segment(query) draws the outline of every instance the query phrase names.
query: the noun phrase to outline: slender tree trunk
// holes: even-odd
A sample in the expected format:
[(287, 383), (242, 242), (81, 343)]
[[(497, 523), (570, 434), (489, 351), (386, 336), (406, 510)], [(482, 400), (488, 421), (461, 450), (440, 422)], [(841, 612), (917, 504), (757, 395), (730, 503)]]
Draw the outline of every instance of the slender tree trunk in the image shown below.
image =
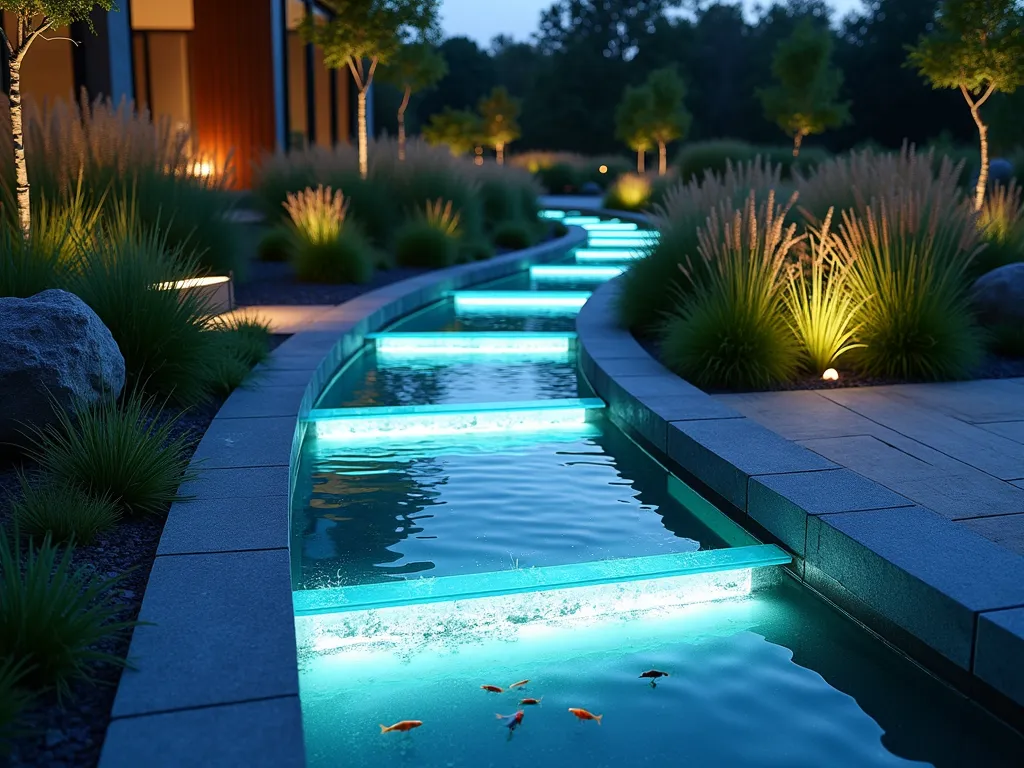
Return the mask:
[(28, 239), (31, 233), (30, 192), (24, 141), (23, 111), (20, 84), (20, 70), (21, 62), (13, 59), (9, 61), (9, 72), (10, 80), (9, 101), (12, 129), (12, 136), (16, 181), (16, 196), (19, 222), (24, 238)]
[(637, 169), (639, 174), (643, 174), (645, 171), (645, 154), (644, 150), (637, 150)]
[(406, 86), (403, 100), (398, 111), (398, 159), (403, 162), (406, 158), (406, 141), (405, 114), (410, 101), (411, 91), (410, 87)]
[(504, 166), (504, 146), (505, 146), (503, 142), (498, 142), (495, 147), (496, 151), (496, 159), (499, 166)]
[(659, 176), (664, 176), (667, 172), (667, 148), (665, 142), (659, 141)]
[(977, 108), (973, 108), (972, 115), (978, 128), (980, 137), (980, 144), (981, 162), (978, 180), (975, 193), (975, 210), (979, 211), (983, 208), (987, 188), (987, 184), (989, 173), (989, 158), (987, 134), (987, 127), (983, 122)]
[(799, 152), (802, 144), (803, 134), (799, 132), (795, 134), (794, 138), (793, 157), (796, 158), (799, 156)]
[(359, 90), (357, 100), (358, 134), (358, 153), (360, 174), (362, 179), (368, 178), (368, 140), (367, 117), (367, 87), (365, 86)]

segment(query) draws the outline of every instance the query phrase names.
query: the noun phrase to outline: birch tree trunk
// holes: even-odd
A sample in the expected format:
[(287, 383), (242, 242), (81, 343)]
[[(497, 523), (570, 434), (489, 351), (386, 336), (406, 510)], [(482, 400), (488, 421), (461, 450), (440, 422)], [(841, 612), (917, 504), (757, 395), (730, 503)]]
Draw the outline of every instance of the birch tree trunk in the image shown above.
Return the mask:
[(406, 85), (403, 100), (398, 111), (398, 159), (403, 162), (406, 158), (406, 139), (405, 114), (409, 104), (411, 93), (411, 88)]
[(667, 147), (665, 142), (659, 142), (659, 175), (664, 176), (667, 172)]
[(357, 101), (358, 131), (358, 153), (360, 174), (362, 179), (368, 178), (368, 139), (367, 116), (367, 87), (365, 86), (359, 89)]
[(637, 150), (637, 169), (639, 174), (643, 174), (645, 171), (645, 154), (644, 150)]
[(31, 231), (31, 215), (30, 190), (24, 141), (23, 111), (20, 84), (20, 60), (12, 59), (9, 66), (10, 80), (9, 103), (11, 119), (16, 181), (16, 195), (19, 224), (25, 239), (29, 238)]

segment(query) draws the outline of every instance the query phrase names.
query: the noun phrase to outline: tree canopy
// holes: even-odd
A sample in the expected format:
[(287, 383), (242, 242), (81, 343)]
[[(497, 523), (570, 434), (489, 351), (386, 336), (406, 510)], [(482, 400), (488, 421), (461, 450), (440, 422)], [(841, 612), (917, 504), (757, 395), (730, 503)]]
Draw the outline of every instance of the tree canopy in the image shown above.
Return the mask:
[(430, 117), (429, 123), (423, 128), (423, 137), (430, 144), (448, 147), (452, 155), (459, 156), (469, 153), (482, 142), (482, 128), (480, 116), (473, 111), (462, 109), (458, 110), (448, 107)]
[(504, 86), (496, 86), (490, 94), (479, 102), (478, 109), (481, 119), (480, 127), (483, 143), (496, 150), (499, 164), (503, 164), (505, 146), (519, 138), (521, 134), (518, 119), (521, 107), (519, 100), (511, 97)]
[(638, 172), (644, 172), (644, 154), (652, 148), (653, 140), (647, 124), (647, 117), (652, 109), (650, 89), (642, 86), (627, 86), (616, 111), (616, 136), (638, 155)]

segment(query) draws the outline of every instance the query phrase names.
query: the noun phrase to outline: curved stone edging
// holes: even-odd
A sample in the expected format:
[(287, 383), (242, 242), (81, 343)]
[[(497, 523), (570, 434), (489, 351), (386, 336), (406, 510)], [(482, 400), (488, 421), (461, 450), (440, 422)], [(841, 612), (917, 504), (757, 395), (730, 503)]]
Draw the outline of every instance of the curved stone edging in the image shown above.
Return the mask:
[(129, 658), (138, 668), (122, 673), (100, 762), (102, 768), (125, 768), (196, 765), (282, 768), (305, 765), (291, 588), (289, 502), (306, 415), (342, 363), (363, 347), (364, 335), (443, 297), (448, 291), (514, 274), (534, 263), (553, 261), (586, 241), (586, 232), (574, 227), (566, 236), (540, 246), (419, 276), (372, 291), (316, 316), (309, 329), (290, 337), (222, 406), (200, 443), (189, 467), (197, 476), (179, 491), (193, 500), (174, 503), (168, 515), (138, 619), (147, 623), (133, 633)]
[(653, 452), (736, 516), (746, 527), (767, 532), (794, 553), (793, 574), (898, 645), (940, 667), (963, 684), (987, 693), (994, 689), (1018, 704), (1024, 704), (1024, 560), (982, 537), (915, 503), (782, 437), (709, 396), (665, 368), (616, 322), (614, 308), (622, 278), (598, 288), (579, 314), (577, 321), (579, 368), (598, 396), (607, 401), (611, 417)]

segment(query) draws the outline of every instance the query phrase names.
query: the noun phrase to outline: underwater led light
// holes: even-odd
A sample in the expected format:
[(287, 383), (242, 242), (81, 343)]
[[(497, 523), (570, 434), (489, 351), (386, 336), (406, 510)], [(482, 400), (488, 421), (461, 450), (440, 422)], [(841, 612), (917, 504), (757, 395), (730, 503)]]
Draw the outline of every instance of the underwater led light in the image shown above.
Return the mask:
[(577, 334), (570, 332), (413, 332), (408, 333), (385, 332), (367, 334), (366, 338), (374, 341), (378, 355), (407, 357), (424, 355), (430, 357), (437, 357), (472, 354), (489, 355), (532, 354), (550, 354), (565, 355), (571, 350)]
[(621, 233), (636, 232), (638, 229), (638, 224), (630, 222), (601, 222), (594, 224), (587, 224), (582, 227), (590, 233), (600, 232), (603, 233), (608, 232)]
[(497, 433), (576, 429), (587, 425), (588, 412), (601, 410), (606, 406), (602, 400), (594, 398), (570, 398), (534, 401), (348, 408), (328, 409), (313, 409), (307, 418), (319, 440), (347, 442), (386, 437), (401, 439), (465, 433)]
[(561, 221), (568, 226), (580, 226), (601, 223), (601, 218), (597, 216), (573, 215), (568, 215)]
[(411, 653), (439, 644), (447, 646), (482, 640), (509, 639), (547, 627), (584, 627), (614, 615), (631, 617), (692, 604), (748, 596), (755, 587), (754, 570), (790, 563), (791, 557), (774, 544), (742, 547), (433, 578), (423, 578), (325, 589), (293, 591), (293, 602), (301, 651), (338, 651), (359, 645)]
[(590, 297), (590, 291), (481, 291), (457, 291), (450, 294), (454, 301), (456, 311), (465, 310), (526, 309), (536, 310), (555, 309), (580, 309)]
[(566, 212), (561, 210), (543, 210), (538, 213), (538, 217), (553, 220), (560, 220), (566, 217)]
[(635, 250), (617, 249), (609, 250), (587, 249), (580, 249), (575, 252), (575, 257), (578, 264), (636, 260), (644, 257), (645, 253), (641, 250)]
[(606, 233), (594, 233), (588, 237), (588, 243), (591, 247), (604, 248), (631, 248), (642, 247), (646, 245), (657, 243), (660, 238), (638, 234), (640, 233), (622, 235), (609, 233), (609, 236), (602, 236)]
[(573, 280), (610, 279), (622, 274), (626, 267), (619, 265), (600, 266), (578, 265), (536, 265), (530, 267), (530, 278), (538, 280)]

